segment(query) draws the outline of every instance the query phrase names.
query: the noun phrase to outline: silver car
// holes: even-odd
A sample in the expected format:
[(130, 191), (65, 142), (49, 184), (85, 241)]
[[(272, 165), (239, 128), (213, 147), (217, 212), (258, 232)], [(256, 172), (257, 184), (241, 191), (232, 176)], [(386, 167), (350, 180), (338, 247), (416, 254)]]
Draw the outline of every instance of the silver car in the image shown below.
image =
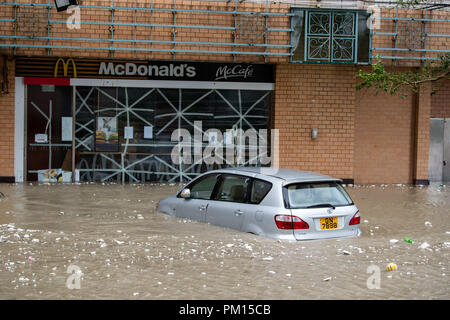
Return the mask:
[(159, 202), (158, 211), (182, 218), (186, 218), (277, 239), (294, 240), (302, 240), (359, 236), (361, 232), (359, 227), (360, 221), (360, 213), (348, 194), (341, 185), (342, 180), (316, 173), (286, 169), (243, 167), (217, 170), (208, 172), (201, 175), (187, 185), (175, 195), (165, 198)]

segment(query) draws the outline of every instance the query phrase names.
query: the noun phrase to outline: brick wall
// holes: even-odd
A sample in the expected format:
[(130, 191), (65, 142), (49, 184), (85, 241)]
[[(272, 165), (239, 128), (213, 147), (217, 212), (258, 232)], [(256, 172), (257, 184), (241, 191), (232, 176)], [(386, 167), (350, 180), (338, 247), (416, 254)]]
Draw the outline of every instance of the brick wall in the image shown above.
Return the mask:
[[(355, 98), (354, 86), (356, 69), (352, 66), (288, 64), (279, 64), (276, 70), (275, 109), (274, 127), (279, 129), (280, 139), (280, 166), (289, 168), (314, 171), (342, 178), (353, 178), (354, 126)], [(316, 140), (311, 139), (311, 131), (314, 127), (318, 129), (318, 136)]]
[[(373, 55), (401, 57), (407, 57), (413, 59), (401, 59), (397, 60), (389, 59), (384, 59), (383, 63), (393, 66), (400, 67), (418, 67), (422, 64), (419, 58), (423, 57), (432, 58), (438, 58), (444, 53), (440, 52), (425, 52), (420, 50), (424, 49), (441, 50), (448, 50), (448, 38), (447, 36), (450, 32), (450, 22), (444, 21), (422, 21), (392, 20), (387, 19), (380, 21), (378, 27), (373, 31), (379, 34), (374, 34), (372, 40)], [(394, 7), (393, 9), (381, 9), (381, 16), (384, 18), (398, 18), (403, 19), (407, 18), (424, 19), (434, 19), (449, 20), (449, 12), (440, 10), (422, 10), (412, 9), (406, 10), (402, 9), (398, 10), (398, 16), (397, 11)], [(378, 50), (381, 48), (397, 48), (400, 50)], [(408, 49), (418, 49), (418, 51), (409, 51)], [(425, 34), (433, 35), (425, 37)]]
[[(375, 96), (375, 90), (369, 89), (355, 91), (354, 86), (358, 81), (355, 77), (357, 68), (348, 66), (326, 66), (291, 64), (277, 65), (276, 79), (274, 127), (280, 130), (280, 166), (290, 168), (315, 171), (343, 178), (354, 179), (355, 183), (410, 183), (428, 179), (429, 121), (432, 95), (429, 87), (422, 88), (419, 95), (411, 93), (406, 97), (378, 92)], [(319, 133), (317, 140), (311, 139), (311, 128), (317, 128)], [(408, 71), (405, 67), (395, 71)]]
[[(262, 54), (266, 52), (264, 46), (238, 45), (248, 43), (265, 44), (264, 32), (265, 17), (249, 13), (266, 11), (266, 2), (258, 3), (238, 2), (235, 9), (235, 2), (220, 1), (154, 0), (139, 0), (136, 7), (149, 9), (153, 7), (157, 11), (144, 10), (136, 11), (135, 21), (135, 0), (116, 0), (113, 5), (123, 9), (80, 8), (82, 25), (80, 29), (68, 29), (65, 22), (72, 13), (66, 12), (57, 12), (53, 7), (49, 10), (45, 7), (29, 7), (19, 6), (16, 13), (19, 23), (16, 32), (19, 36), (34, 36), (34, 39), (18, 39), (16, 44), (23, 45), (48, 46), (70, 46), (70, 55), (67, 48), (16, 48), (16, 55), (38, 55), (88, 57), (98, 57), (140, 59), (220, 61), (263, 62), (275, 63), (289, 61), (286, 56), (268, 55), (267, 62)], [(288, 45), (290, 40), (289, 32), (279, 31), (267, 32), (267, 43)], [(267, 16), (267, 28), (275, 28), (290, 29), (289, 17), (283, 16)], [(239, 38), (239, 30), (250, 33), (256, 29), (255, 24), (261, 24), (260, 38), (248, 40)], [(288, 13), (290, 5), (269, 2), (269, 13)], [(0, 32), (14, 36), (13, 23), (0, 21)], [(238, 30), (236, 37), (236, 45), (213, 45), (204, 43), (234, 43), (235, 38), (235, 16), (231, 13), (236, 9), (250, 14), (237, 14), (236, 19)], [(0, 18), (9, 19), (14, 17), (12, 6), (2, 7)], [(82, 1), (81, 5), (111, 6), (113, 1)], [(211, 10), (219, 12), (173, 12), (160, 10), (174, 8), (182, 10)], [(289, 53), (289, 48), (272, 47), (267, 49), (267, 53)], [(241, 51), (246, 54), (235, 55), (229, 53), (213, 53), (213, 51)], [(49, 35), (47, 28), (47, 18), (49, 14), (50, 20), (62, 22), (51, 24)], [(204, 52), (166, 52), (171, 50), (206, 51)], [(174, 40), (195, 43), (177, 44), (169, 43)], [(48, 0), (36, 0), (35, 3), (47, 4)], [(195, 29), (181, 26), (197, 26), (204, 27)], [(28, 24), (28, 17), (33, 17), (33, 24)], [(57, 38), (77, 38), (78, 40), (66, 40)], [(13, 43), (13, 40), (1, 39), (6, 43)], [(121, 25), (109, 26), (112, 21)], [(146, 26), (132, 26), (135, 22)], [(55, 39), (49, 40), (43, 38), (49, 36)], [(139, 41), (148, 41), (133, 43), (135, 38)], [(111, 39), (120, 40), (112, 44)], [(165, 43), (155, 43), (150, 41), (162, 41)], [(108, 50), (111, 46), (116, 49)], [(174, 23), (178, 26), (173, 28)]]
[[(81, 22), (102, 24), (83, 24), (81, 29), (68, 29), (65, 23), (71, 14), (67, 12), (56, 12), (55, 7), (48, 8), (40, 6), (18, 6), (16, 11), (12, 6), (1, 6), (0, 19), (5, 19), (0, 24), (0, 33), (7, 35), (17, 35), (31, 38), (17, 39), (16, 43), (20, 45), (53, 46), (69, 46), (73, 57), (104, 57), (150, 59), (180, 59), (227, 61), (231, 59), (239, 61), (282, 63), (289, 61), (286, 56), (268, 56), (245, 54), (238, 55), (213, 53), (192, 53), (150, 52), (145, 50), (149, 49), (166, 50), (186, 50), (231, 51), (238, 49), (245, 52), (264, 53), (266, 48), (259, 46), (235, 46), (196, 44), (189, 43), (173, 45), (170, 41), (233, 43), (235, 38), (238, 44), (244, 44), (249, 41), (239, 39), (239, 27), (243, 19), (250, 22), (248, 31), (253, 31), (262, 22), (262, 35), (265, 23), (263, 15), (237, 15), (236, 20), (232, 13), (235, 9), (235, 1), (141, 0), (137, 1), (137, 7), (149, 9), (153, 7), (156, 11), (136, 11), (136, 19), (134, 9), (135, 0), (115, 0), (113, 6), (130, 8), (124, 9), (81, 8)], [(396, 20), (381, 20), (380, 25), (372, 39), (372, 48), (424, 49), (448, 50), (448, 37), (441, 37), (450, 33), (450, 22), (438, 21), (431, 22)], [(428, 19), (448, 19), (450, 12), (439, 10), (399, 10), (382, 8), (381, 17), (390, 17)], [(250, 42), (254, 44), (281, 44), (286, 45), (290, 43), (290, 32), (278, 31), (268, 31), (266, 37)], [(410, 57), (414, 58), (439, 56), (441, 52), (374, 50), (373, 55)], [(16, 48), (16, 55), (38, 55), (67, 56), (67, 49), (43, 48)], [(266, 2), (244, 2), (237, 2), (237, 11), (242, 12), (255, 12), (264, 13), (266, 9)], [(267, 16), (267, 28), (278, 29), (290, 29), (289, 17), (285, 16)], [(269, 0), (267, 9), (271, 13), (289, 13), (291, 5)], [(420, 66), (420, 60), (385, 60), (395, 66)], [(221, 13), (206, 13), (157, 11), (163, 9), (175, 9), (190, 10), (217, 10)], [(112, 6), (112, 1), (94, 1), (82, 0), (81, 5)], [(184, 25), (223, 27), (230, 29), (196, 29), (180, 27)], [(268, 48), (267, 53), (288, 53), (289, 48)], [(147, 24), (147, 26), (117, 25), (113, 28), (109, 25), (112, 21), (116, 23), (135, 24)], [(142, 41), (166, 41), (166, 43), (133, 43), (135, 38)], [(110, 39), (122, 40), (113, 44), (117, 50), (109, 51)], [(48, 33), (47, 17), (61, 23), (51, 23)], [(49, 4), (48, 0), (34, 0), (36, 4)], [(68, 41), (56, 37), (72, 37), (81, 39)], [(18, 22), (17, 29), (11, 21), (16, 14)], [(14, 43), (14, 39), (2, 39), (3, 43)], [(435, 36), (421, 38), (426, 32)], [(94, 41), (82, 40), (94, 37), (99, 40)], [(103, 49), (82, 49), (88, 46)], [(238, 33), (234, 33), (235, 23), (238, 27)], [(177, 28), (171, 28), (171, 24), (178, 24)], [(56, 38), (51, 40), (44, 38), (49, 36)], [(166, 26), (149, 26), (149, 24)]]
[(433, 90), (437, 90), (431, 97), (431, 118), (450, 118), (450, 81), (448, 78), (447, 80), (443, 79), (433, 83), (432, 88)]
[[(355, 164), (354, 171), (355, 181), (359, 183), (427, 183), (428, 175), (429, 129), (432, 100), (430, 84), (423, 86), (417, 94), (410, 92), (405, 98), (398, 95), (390, 95), (381, 91), (377, 93), (374, 89), (364, 89), (356, 93), (355, 133)], [(389, 72), (403, 72), (409, 70), (406, 68), (387, 68)]]
[(354, 178), (356, 183), (412, 183), (412, 159), (413, 146), (412, 130), (414, 94), (404, 98), (397, 96), (391, 96), (381, 91), (375, 96), (375, 89), (363, 89), (356, 92), (355, 133), (355, 139)]
[(8, 89), (8, 93), (0, 93), (0, 177), (10, 177), (14, 176), (14, 106), (15, 106), (14, 102), (15, 98), (14, 93), (14, 61), (11, 60), (7, 62), (8, 74), (8, 80), (9, 84)]
[[(429, 117), (450, 117), (450, 85), (448, 80), (434, 83), (433, 88), (440, 87), (439, 91), (430, 97), (428, 88), (422, 91), (418, 100), (421, 108), (417, 109), (419, 118), (414, 123), (414, 97), (401, 98), (396, 96), (387, 96), (381, 93), (376, 96), (370, 90), (354, 91), (356, 66), (289, 64), (286, 57), (269, 56), (266, 62), (276, 64), (276, 79), (274, 127), (280, 129), (280, 165), (284, 167), (315, 171), (343, 178), (354, 178), (357, 183), (369, 182), (398, 183), (410, 182), (414, 179), (427, 179)], [(203, 61), (236, 61), (265, 62), (264, 57), (259, 55), (243, 55), (195, 53), (145, 52), (138, 49), (153, 48), (168, 50), (174, 48), (173, 44), (143, 44), (123, 41), (116, 43), (114, 47), (136, 49), (128, 51), (48, 49), (17, 48), (16, 55), (130, 58), (135, 59), (171, 59)], [(206, 42), (234, 42), (233, 30), (190, 29), (183, 28), (116, 26), (113, 31), (115, 39), (132, 40), (136, 31), (136, 39), (172, 41), (175, 32), (176, 40)], [(0, 177), (14, 175), (14, 64), (9, 61), (9, 94), (0, 95)], [(112, 18), (110, 10), (98, 9), (81, 10), (82, 22), (104, 22), (105, 25), (83, 25), (81, 30), (68, 30), (65, 24), (52, 24), (50, 35), (54, 37), (68, 37), (110, 39), (112, 34), (108, 24)], [(192, 24), (208, 26), (234, 26), (233, 14), (197, 13), (180, 13), (175, 17), (171, 13), (162, 11), (153, 13), (151, 21), (149, 13), (139, 12), (136, 16), (137, 23), (172, 24), (175, 18), (180, 25)], [(106, 47), (110, 43), (106, 41), (70, 41), (35, 39), (17, 40), (18, 44), (82, 46)], [(176, 8), (234, 11), (234, 2), (206, 2), (179, 0)], [(35, 14), (41, 16), (43, 20), (34, 20), (38, 27), (18, 24), (17, 35), (47, 36), (47, 25), (41, 26), (48, 12), (46, 8), (34, 7)], [(192, 44), (177, 44), (175, 50), (235, 50), (232, 46)], [(267, 42), (274, 44), (289, 44), (289, 32), (269, 32)], [(174, 8), (173, 0), (150, 1), (137, 1), (140, 7), (169, 8)], [(134, 23), (134, 11), (114, 10), (114, 22)], [(289, 20), (285, 17), (269, 16), (268, 21), (269, 28), (289, 28)], [(393, 47), (393, 37), (380, 35), (373, 38), (373, 47)], [(243, 3), (238, 4), (238, 11), (265, 11), (265, 3)], [(428, 24), (428, 32), (439, 34), (449, 34), (448, 24)], [(445, 38), (435, 37), (428, 42), (428, 48), (447, 49)], [(289, 12), (289, 5), (270, 2), (270, 12)], [(377, 32), (395, 32), (395, 22), (383, 20), (381, 27)], [(70, 16), (66, 13), (57, 13), (54, 9), (50, 11), (50, 19), (64, 21)], [(11, 19), (14, 14), (12, 7), (2, 7), (0, 19)], [(13, 23), (0, 23), (0, 33), (14, 34)], [(399, 66), (418, 66), (417, 61), (404, 60), (396, 62)], [(423, 12), (405, 12), (399, 16), (422, 18)], [(133, 7), (134, 1), (117, 0), (114, 5)], [(263, 52), (263, 47), (249, 47), (241, 49), (247, 52)], [(268, 53), (287, 52), (287, 48), (269, 48)], [(448, 13), (435, 12), (432, 18), (448, 18)], [(314, 127), (318, 129), (318, 139), (311, 140), (311, 131)], [(398, 55), (420, 57), (422, 53), (406, 52)], [(384, 10), (383, 15), (395, 16), (395, 10)], [(111, 5), (111, 1), (95, 1), (96, 5)], [(377, 51), (383, 55), (395, 55), (393, 51)], [(417, 141), (414, 140), (413, 126), (417, 125)], [(13, 49), (4, 49), (3, 53), (13, 55)], [(27, 10), (21, 9), (23, 22)], [(35, 0), (36, 3), (48, 3), (48, 0)], [(86, 6), (94, 1), (82, 1)], [(4, 39), (3, 44), (13, 41)]]

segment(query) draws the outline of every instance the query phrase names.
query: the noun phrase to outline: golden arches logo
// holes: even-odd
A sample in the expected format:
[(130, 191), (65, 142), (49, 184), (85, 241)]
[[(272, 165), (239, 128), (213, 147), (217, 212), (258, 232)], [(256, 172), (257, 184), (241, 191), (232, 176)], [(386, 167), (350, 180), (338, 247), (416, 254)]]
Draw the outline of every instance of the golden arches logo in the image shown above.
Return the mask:
[(75, 61), (71, 58), (64, 60), (63, 58), (59, 58), (56, 63), (54, 69), (54, 77), (57, 78), (58, 76), (58, 71), (60, 62), (62, 63), (63, 67), (63, 77), (68, 77), (68, 71), (69, 65), (71, 62), (72, 66), (73, 72), (73, 77), (76, 78), (77, 78), (77, 72), (76, 65)]

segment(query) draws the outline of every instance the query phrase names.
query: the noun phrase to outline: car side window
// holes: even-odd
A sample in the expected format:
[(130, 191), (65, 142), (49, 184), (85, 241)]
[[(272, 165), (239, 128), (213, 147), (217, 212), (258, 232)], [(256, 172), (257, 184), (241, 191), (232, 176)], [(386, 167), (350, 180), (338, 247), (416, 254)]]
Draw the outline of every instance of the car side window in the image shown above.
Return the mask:
[(250, 181), (250, 178), (242, 176), (230, 175), (225, 175), (221, 177), (221, 181), (218, 190), (214, 200), (225, 201), (243, 203), (246, 201), (246, 197), (248, 185)]
[(264, 198), (270, 190), (272, 186), (273, 185), (269, 182), (261, 180), (255, 179), (253, 182), (250, 197), (250, 203), (255, 204), (259, 204)]
[(213, 191), (215, 184), (216, 184), (218, 175), (211, 175), (204, 178), (190, 186), (190, 191), (192, 200), (193, 199), (204, 199), (209, 200)]

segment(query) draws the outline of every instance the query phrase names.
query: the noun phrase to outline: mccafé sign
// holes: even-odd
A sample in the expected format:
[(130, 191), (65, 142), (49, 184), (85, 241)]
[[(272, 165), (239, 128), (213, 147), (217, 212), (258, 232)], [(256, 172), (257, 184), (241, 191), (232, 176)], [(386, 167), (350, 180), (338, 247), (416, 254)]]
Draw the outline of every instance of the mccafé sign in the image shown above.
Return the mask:
[[(57, 58), (51, 57), (41, 57), (37, 58), (25, 57), (16, 57), (16, 76), (64, 79), (74, 78), (111, 79), (167, 80), (221, 82), (251, 82), (274, 83), (274, 65), (264, 64), (232, 63), (193, 62), (177, 61), (136, 61), (80, 58), (62, 57)], [(40, 68), (34, 68), (38, 63)]]

